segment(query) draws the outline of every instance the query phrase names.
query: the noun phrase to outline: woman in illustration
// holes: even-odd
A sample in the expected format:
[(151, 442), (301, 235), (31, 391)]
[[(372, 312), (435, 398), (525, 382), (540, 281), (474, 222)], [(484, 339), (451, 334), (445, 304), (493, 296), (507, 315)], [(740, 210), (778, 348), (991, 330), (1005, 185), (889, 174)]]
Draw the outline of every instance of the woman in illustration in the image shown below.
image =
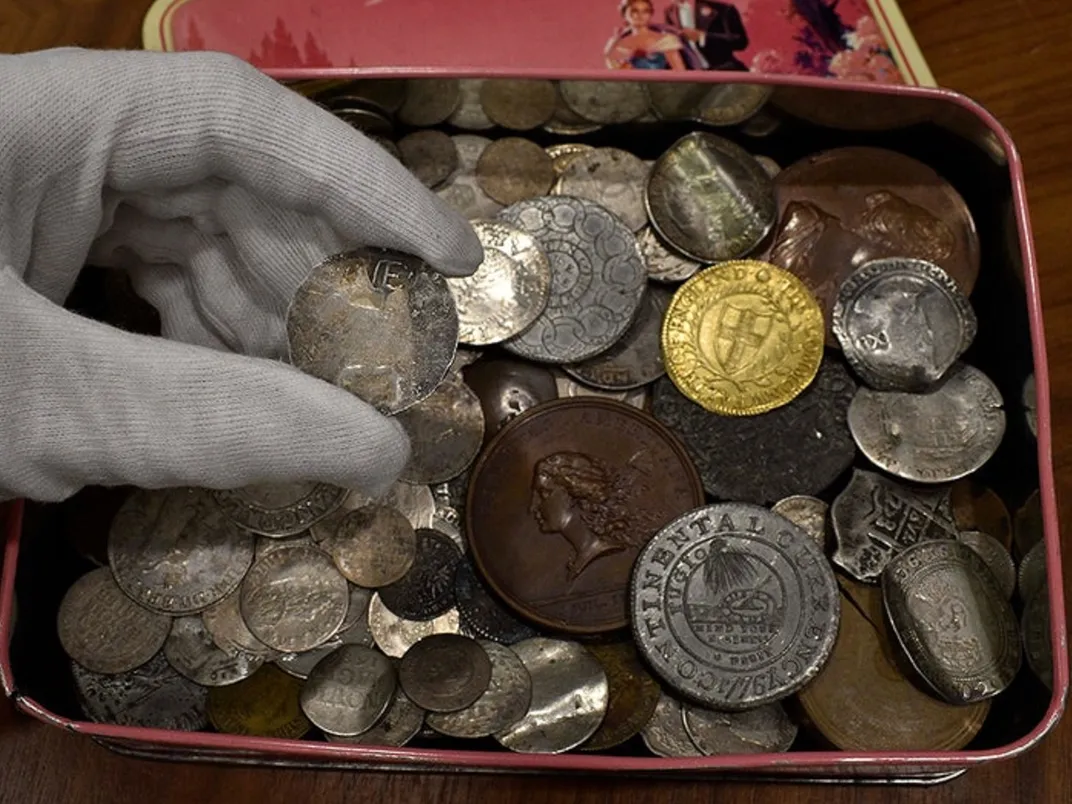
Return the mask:
[(650, 23), (654, 10), (651, 0), (621, 0), (619, 9), (625, 23), (612, 37), (605, 49), (606, 64), (613, 69), (681, 70), (687, 69), (685, 44), (679, 35), (667, 26)]

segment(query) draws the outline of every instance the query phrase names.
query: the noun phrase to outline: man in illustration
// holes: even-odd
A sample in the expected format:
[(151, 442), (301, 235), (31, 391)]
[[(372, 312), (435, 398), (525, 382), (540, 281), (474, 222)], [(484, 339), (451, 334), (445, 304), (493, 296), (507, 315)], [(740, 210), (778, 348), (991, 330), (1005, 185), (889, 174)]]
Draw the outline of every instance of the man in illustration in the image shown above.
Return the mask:
[(666, 13), (667, 24), (682, 31), (682, 35), (692, 43), (702, 56), (704, 69), (717, 70), (748, 71), (748, 67), (733, 54), (748, 47), (749, 40), (740, 13), (733, 4), (711, 0), (682, 0), (672, 4)]

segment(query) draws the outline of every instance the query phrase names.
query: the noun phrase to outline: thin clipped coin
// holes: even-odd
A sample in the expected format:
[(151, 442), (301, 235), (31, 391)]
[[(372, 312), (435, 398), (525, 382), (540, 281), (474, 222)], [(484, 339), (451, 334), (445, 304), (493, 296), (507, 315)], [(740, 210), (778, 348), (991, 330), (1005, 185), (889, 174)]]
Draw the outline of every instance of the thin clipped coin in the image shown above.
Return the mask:
[(797, 736), (798, 729), (780, 703), (770, 703), (746, 711), (738, 712), (720, 712), (689, 705), (683, 708), (684, 721), (686, 732), (703, 755), (713, 756), (733, 754), (780, 753), (788, 751)]
[(484, 83), (484, 79), (459, 79), (460, 102), (455, 110), (448, 119), (449, 123), (458, 128), (471, 131), (481, 131), (493, 128), (495, 124), (487, 116), (480, 101), (481, 89)]
[(264, 663), (265, 655), (248, 653), (243, 651), (227, 652), (216, 646), (198, 614), (174, 619), (163, 649), (167, 660), (175, 670), (201, 686), (212, 687), (232, 684), (250, 676)]
[(485, 194), (500, 203), (508, 205), (531, 197), (544, 195), (549, 191), (555, 179), (554, 169), (550, 156), (538, 145), (530, 140), (518, 137), (506, 137), (494, 141), (484, 149), (479, 158), (476, 169), (478, 183)]
[(487, 690), (490, 682), (492, 665), (486, 652), (477, 640), (456, 634), (433, 634), (423, 638), (405, 652), (399, 667), (399, 683), (411, 700), (428, 712), (455, 712), (473, 705)]
[(586, 199), (599, 204), (616, 215), (635, 233), (646, 225), (648, 220), (644, 202), (644, 193), (650, 169), (644, 162), (630, 152), (615, 147), (602, 147), (578, 153), (563, 166), (553, 189), (554, 194)]
[(379, 597), (382, 603), (396, 615), (410, 620), (432, 620), (444, 614), (455, 606), (454, 581), (457, 565), (462, 559), (461, 551), (451, 538), (433, 529), (417, 529), (415, 533), (416, 548), (413, 562), (409, 570), (398, 580), (379, 589)]
[(657, 282), (675, 283), (687, 280), (703, 267), (702, 263), (674, 252), (664, 244), (653, 227), (647, 224), (638, 232), (637, 239), (647, 270), (649, 279)]
[(450, 118), (460, 106), (462, 98), (458, 79), (444, 79), (421, 78), (407, 80), (405, 97), (397, 111), (397, 120), (406, 125), (421, 128), (436, 126)]
[(703, 755), (685, 729), (683, 708), (681, 702), (662, 691), (651, 718), (641, 731), (641, 736), (646, 747), (655, 755), (668, 758), (678, 757), (699, 756)]
[(325, 733), (328, 742), (400, 747), (405, 745), (420, 733), (425, 724), (426, 712), (410, 700), (400, 688), (396, 688), (394, 696), (387, 710), (372, 728), (358, 735), (345, 737)]
[(1010, 600), (1017, 588), (1017, 568), (1008, 550), (995, 538), (984, 532), (971, 530), (960, 532), (958, 537), (960, 541), (968, 545), (981, 557), (994, 578), (1005, 599)]
[(373, 589), (388, 585), (403, 577), (413, 563), (416, 551), (416, 542), (414, 528), (407, 518), (394, 508), (373, 504), (350, 512), (340, 521), (334, 536), (324, 543), (339, 570), (348, 581), (363, 587)]
[(487, 146), (491, 144), (491, 140), (485, 137), (471, 134), (460, 134), (452, 137), (458, 154), (458, 169), (434, 192), (449, 205), (469, 220), (494, 217), (504, 206), (488, 196), (480, 186), (476, 171), (480, 157)]
[(396, 670), (389, 658), (373, 649), (355, 645), (344, 645), (323, 659), (313, 668), (300, 693), (301, 709), (312, 723), (326, 733), (342, 736), (354, 736), (370, 730), (382, 717), (393, 700), (397, 686)]
[(207, 702), (208, 718), (217, 731), (228, 734), (286, 739), (300, 739), (308, 733), (312, 725), (301, 709), (299, 698), (302, 683), (271, 665), (264, 665), (250, 677), (227, 687), (215, 687), (209, 690)]
[(261, 484), (235, 489), (214, 490), (211, 496), (233, 522), (245, 530), (272, 538), (288, 537), (302, 532), (338, 508), (346, 497), (346, 490), (329, 484), (308, 482), (300, 483)]
[(388, 656), (399, 659), (415, 644), (425, 637), (434, 634), (448, 633), (453, 634), (459, 633), (460, 625), (458, 610), (454, 608), (432, 620), (421, 621), (409, 620), (395, 615), (384, 605), (378, 593), (373, 595), (369, 605), (369, 627), (376, 646)]
[(579, 749), (585, 751), (601, 751), (620, 745), (638, 734), (651, 719), (661, 695), (660, 686), (646, 669), (637, 654), (636, 648), (631, 640), (609, 643), (588, 645), (587, 649), (601, 665), (608, 680), (608, 703), (606, 713), (598, 729)]
[(403, 481), (420, 485), (428, 485), (446, 481), (464, 472), (476, 457), (484, 440), (485, 423), (479, 398), (464, 382), (460, 373), (450, 373), (430, 395), (406, 410), (397, 414), (396, 418), (410, 438), (411, 446), (410, 458), (400, 477)]
[(555, 86), (551, 81), (542, 79), (489, 79), (484, 81), (480, 91), (480, 102), (487, 117), (494, 123), (507, 129), (522, 131), (534, 129), (549, 121), (555, 112), (558, 96)]
[(771, 510), (797, 525), (809, 535), (824, 552), (828, 545), (832, 543), (832, 527), (829, 515), (829, 505), (821, 499), (806, 495), (793, 495), (782, 499), (771, 506)]
[(459, 738), (475, 738), (486, 737), (513, 726), (527, 713), (531, 699), (531, 678), (520, 658), (508, 647), (486, 640), (479, 643), (488, 656), (491, 666), (491, 674), (487, 689), (476, 701), (467, 707), (451, 712), (431, 712), (426, 717), (427, 724), (438, 733)]
[(506, 645), (510, 645), (537, 635), (531, 627), (515, 618), (485, 587), (468, 559), (458, 563), (455, 573), (454, 592), (461, 623), (479, 637)]
[(457, 147), (451, 137), (441, 131), (425, 129), (413, 132), (400, 139), (397, 144), (403, 164), (426, 186), (434, 189), (447, 180), (459, 168), (459, 156)]
[(590, 122), (604, 124), (618, 124), (632, 121), (647, 113), (649, 106), (648, 98), (640, 82), (612, 81), (582, 81), (570, 80), (560, 82), (558, 87), (561, 98), (565, 105), (578, 116)]

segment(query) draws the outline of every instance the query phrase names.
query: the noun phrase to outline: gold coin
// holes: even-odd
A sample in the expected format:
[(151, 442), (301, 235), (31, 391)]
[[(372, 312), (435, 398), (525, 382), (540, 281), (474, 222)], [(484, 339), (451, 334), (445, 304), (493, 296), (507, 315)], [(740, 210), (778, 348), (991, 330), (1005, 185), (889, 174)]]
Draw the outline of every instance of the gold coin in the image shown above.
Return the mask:
[(255, 674), (233, 685), (209, 688), (207, 704), (208, 717), (213, 726), (222, 733), (253, 736), (299, 739), (310, 730), (311, 725), (301, 709), (299, 699), (303, 681), (291, 676), (273, 665), (263, 665)]
[(564, 173), (566, 166), (581, 154), (589, 151), (594, 150), (594, 146), (580, 143), (560, 143), (547, 146), (545, 150), (551, 158), (555, 175), (559, 177)]
[(736, 260), (719, 263), (694, 275), (676, 291), (665, 316), (662, 329), (662, 349), (668, 375), (683, 394), (712, 413), (737, 416), (754, 415), (785, 405), (797, 396), (813, 381), (822, 360), (825, 328), (820, 305), (808, 288), (794, 275), (771, 264), (755, 260)]

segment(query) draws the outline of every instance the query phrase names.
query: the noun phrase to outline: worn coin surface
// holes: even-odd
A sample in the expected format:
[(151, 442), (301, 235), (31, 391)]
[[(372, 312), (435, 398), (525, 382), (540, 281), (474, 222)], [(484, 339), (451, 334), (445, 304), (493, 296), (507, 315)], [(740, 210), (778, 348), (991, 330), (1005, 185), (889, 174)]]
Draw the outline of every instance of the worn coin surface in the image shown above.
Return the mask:
[(1049, 690), (1053, 690), (1053, 665), (1049, 598), (1044, 588), (1027, 602), (1022, 615), (1021, 626), (1025, 657), (1029, 668)]
[(297, 535), (285, 537), (272, 537), (258, 536), (255, 542), (254, 561), (258, 560), (267, 554), (277, 549), (295, 546), (317, 546), (309, 529)]
[(210, 687), (223, 686), (235, 683), (253, 674), (265, 661), (264, 655), (241, 651), (227, 652), (216, 646), (198, 614), (174, 619), (163, 649), (168, 663), (182, 675), (200, 685)]
[(694, 509), (663, 527), (638, 556), (630, 588), (632, 630), (641, 654), (660, 679), (680, 694), (703, 705), (725, 711), (741, 711), (785, 698), (812, 680), (829, 657), (837, 634), (840, 603), (834, 572), (816, 543), (796, 525), (764, 508), (744, 503), (722, 503)]
[(774, 160), (768, 156), (756, 154), (754, 157), (758, 163), (762, 166), (769, 176), (773, 178), (777, 176), (782, 170), (781, 166)]
[(567, 165), (575, 158), (581, 154), (594, 150), (595, 146), (582, 143), (556, 143), (546, 147), (545, 149), (551, 158), (556, 176), (561, 176)]
[(435, 190), (436, 194), (450, 206), (469, 220), (494, 217), (503, 205), (488, 196), (480, 186), (476, 173), (477, 164), (482, 153), (491, 142), (488, 138), (476, 135), (459, 134), (452, 138), (458, 153), (458, 167), (454, 174)]
[(432, 393), (449, 369), (457, 346), (458, 320), (454, 301), (444, 277), (417, 257), (383, 249), (363, 248), (330, 257), (315, 268), (297, 290), (286, 319), (291, 362), (301, 370), (347, 390), (387, 414), (398, 413)]
[(508, 422), (534, 406), (559, 398), (554, 374), (546, 367), (510, 358), (485, 358), (465, 368), (463, 374), (465, 381), (474, 391), (480, 400), (485, 420), (485, 443)]
[(344, 645), (326, 657), (313, 668), (300, 693), (301, 708), (310, 721), (324, 732), (342, 736), (358, 735), (372, 728), (384, 714), (393, 700), (397, 684), (397, 672), (389, 658), (373, 649), (357, 645)]
[(510, 750), (527, 753), (561, 753), (581, 745), (594, 734), (605, 716), (609, 698), (607, 678), (599, 662), (579, 643), (543, 637), (535, 637), (512, 646), (531, 677), (531, 701), (527, 712), (518, 722), (494, 735), (497, 741)]
[(421, 128), (435, 126), (449, 119), (458, 108), (461, 102), (461, 89), (458, 79), (444, 79), (422, 78), (408, 81), (404, 100), (396, 112), (398, 121), (406, 125)]
[(484, 418), (479, 398), (463, 381), (461, 374), (453, 373), (448, 375), (428, 397), (395, 416), (409, 437), (411, 445), (409, 461), (401, 474), (401, 479), (406, 482), (425, 485), (447, 481), (463, 472), (474, 460), (484, 440)]
[(647, 112), (649, 104), (647, 95), (640, 82), (612, 81), (571, 81), (561, 81), (558, 86), (560, 95), (565, 105), (584, 120), (602, 124), (617, 124), (629, 122), (640, 117)]
[(240, 527), (257, 534), (273, 538), (280, 538), (298, 534), (334, 511), (341, 505), (347, 494), (345, 489), (324, 483), (305, 482), (299, 483), (260, 484), (236, 489), (213, 490), (211, 495), (228, 517)]
[(416, 540), (413, 526), (405, 516), (395, 509), (384, 505), (373, 504), (349, 512), (340, 522), (334, 535), (324, 543), (339, 570), (350, 582), (366, 588), (377, 588), (385, 586), (403, 577), (413, 564), (416, 551)]
[(492, 667), (487, 690), (471, 705), (456, 711), (429, 713), (426, 719), (427, 724), (438, 733), (459, 738), (475, 738), (486, 737), (513, 726), (527, 713), (531, 699), (531, 678), (520, 658), (510, 648), (485, 639), (479, 643), (485, 651)]
[(681, 282), (691, 277), (702, 267), (702, 263), (674, 252), (662, 242), (654, 228), (647, 224), (638, 232), (637, 239), (648, 273), (648, 278), (654, 281), (670, 283)]
[[(247, 654), (266, 658), (273, 658), (277, 652), (258, 640), (249, 630), (242, 618), (240, 607), (240, 587), (201, 613), (202, 622), (211, 639), (220, 650), (231, 655)], [(280, 543), (273, 540), (274, 545)]]
[(809, 535), (824, 552), (833, 541), (831, 521), (829, 515), (829, 505), (821, 499), (806, 495), (793, 495), (782, 499), (771, 506), (771, 510), (797, 525)]
[(582, 117), (565, 104), (559, 91), (559, 96), (556, 102), (556, 106), (551, 118), (541, 128), (546, 132), (561, 136), (574, 137), (598, 131), (603, 127), (601, 123), (594, 123)]
[(332, 109), (334, 115), (356, 129), (371, 137), (391, 137), (394, 132), (394, 127), (390, 119), (375, 109), (367, 106), (360, 106), (355, 104), (340, 108)]
[(405, 653), (399, 667), (399, 682), (409, 698), (426, 710), (432, 712), (455, 712), (473, 705), (486, 691), (490, 682), (492, 665), (486, 652), (477, 640), (456, 634), (433, 634), (421, 639)]
[(608, 681), (608, 701), (606, 713), (598, 729), (579, 749), (586, 751), (601, 751), (620, 745), (638, 734), (650, 720), (661, 695), (660, 687), (644, 666), (637, 654), (635, 645), (630, 640), (608, 643), (587, 645), (587, 649), (601, 665)]
[(556, 373), (555, 380), (558, 392), (558, 397), (562, 399), (568, 398), (591, 397), (620, 402), (645, 411), (649, 406), (649, 395), (647, 386), (621, 391), (612, 391), (593, 387), (589, 385), (578, 381), (564, 372)]
[(772, 181), (762, 166), (749, 154), (733, 142), (705, 132), (693, 132), (678, 140), (657, 159), (646, 186), (645, 203), (651, 223), (661, 237), (677, 251), (698, 261), (709, 262), (738, 259), (752, 252), (773, 228), (777, 215)]
[(647, 213), (644, 203), (644, 192), (649, 172), (648, 165), (630, 152), (615, 147), (600, 147), (577, 154), (563, 166), (554, 187), (555, 194), (587, 199), (599, 204), (616, 215), (635, 233), (647, 224)]
[(972, 477), (968, 477), (955, 482), (951, 488), (951, 499), (957, 527), (961, 530), (981, 530), (995, 538), (1010, 552), (1013, 544), (1012, 519), (1002, 498), (993, 490)]
[(717, 84), (707, 83), (652, 82), (642, 84), (648, 95), (652, 111), (662, 120), (690, 120), (716, 126), (727, 126), (740, 124), (757, 114), (773, 93), (773, 86), (736, 83)]
[(921, 393), (885, 392), (859, 388), (848, 410), (849, 428), (858, 447), (875, 465), (896, 476), (919, 483), (948, 483), (973, 473), (987, 462), (999, 447), (1005, 431), (1006, 421), (1000, 393), (992, 381), (978, 369), (961, 363), (954, 367), (941, 384)]
[(703, 755), (685, 730), (682, 704), (678, 700), (662, 691), (651, 718), (641, 731), (641, 736), (646, 746), (654, 755), (668, 758)]
[(286, 674), (273, 665), (264, 665), (250, 677), (227, 687), (215, 687), (209, 690), (207, 702), (208, 717), (215, 729), (221, 733), (285, 739), (300, 739), (310, 730), (311, 724), (301, 709), (299, 700), (301, 681)]
[(1045, 542), (1039, 541), (1026, 554), (1020, 564), (1017, 576), (1017, 587), (1021, 601), (1026, 603), (1039, 594), (1045, 592), (1047, 581), (1046, 548)]
[(777, 753), (788, 751), (797, 736), (798, 729), (780, 703), (769, 703), (746, 711), (734, 712), (721, 712), (689, 705), (683, 707), (685, 729), (692, 741), (703, 754), (711, 756), (732, 754)]
[(512, 421), (495, 436), (473, 469), (466, 509), (470, 553), (477, 568), (498, 596), (522, 616), (548, 627), (575, 633), (597, 633), (623, 628), (628, 622), (626, 592), (630, 572), (638, 552), (659, 528), (680, 514), (703, 503), (702, 488), (694, 467), (677, 439), (647, 414), (621, 403), (586, 397), (549, 402)]
[(369, 605), (369, 627), (376, 645), (387, 656), (400, 658), (415, 644), (427, 635), (447, 633), (459, 634), (460, 624), (458, 609), (452, 609), (435, 619), (423, 621), (409, 620), (395, 615), (384, 605), (378, 593), (373, 595)]
[(627, 331), (638, 311), (645, 288), (646, 271), (636, 240), (631, 231), (614, 215), (594, 202), (562, 196), (546, 196), (519, 201), (498, 213), (500, 219), (531, 234), (551, 263), (551, 296), (545, 309), (527, 331), (502, 343), (508, 351), (531, 360), (560, 363), (577, 362), (594, 356), (609, 348)]
[(59, 641), (67, 655), (92, 672), (108, 674), (122, 673), (139, 667), (151, 659), (163, 645), (171, 625), (171, 618), (138, 605), (120, 589), (109, 568), (98, 568), (78, 578), (65, 593), (58, 610), (57, 625)]
[(484, 79), (459, 79), (459, 85), (460, 101), (458, 106), (448, 119), (449, 123), (461, 129), (473, 131), (482, 131), (492, 128), (496, 125), (488, 117), (481, 102), (481, 89), (484, 83)]
[(174, 488), (158, 490), (136, 490), (124, 503), (112, 521), (108, 543), (109, 563), (119, 587), (137, 603), (154, 611), (175, 615), (197, 613), (221, 599), (238, 587), (253, 561), (254, 536), (233, 524), (206, 491), (192, 488)]
[(457, 565), (462, 559), (462, 552), (450, 537), (431, 529), (417, 529), (415, 534), (416, 548), (412, 567), (398, 580), (379, 589), (380, 601), (397, 616), (412, 620), (431, 620), (445, 613), (455, 606), (454, 581)]
[(368, 623), (368, 612), (372, 591), (350, 584), (350, 601), (346, 619), (338, 632), (325, 642), (312, 649), (297, 653), (287, 653), (275, 657), (275, 664), (289, 675), (302, 679), (306, 678), (318, 662), (343, 644), (353, 644), (371, 647), (375, 644)]
[(840, 287), (832, 311), (833, 330), (850, 365), (866, 384), (876, 390), (923, 391), (942, 378), (971, 344), (977, 332), (977, 320), (970, 303), (946, 272), (929, 261), (896, 257), (867, 262), (851, 274)]
[[(340, 508), (332, 516), (315, 525), (310, 529), (315, 542), (322, 543), (330, 536), (334, 535), (342, 518), (351, 511), (374, 503), (394, 509), (405, 516), (414, 528), (431, 526), (435, 511), (435, 503), (430, 487), (423, 485), (417, 485), (398, 481), (384, 494), (375, 500), (359, 490), (352, 490)], [(335, 522), (329, 522), (332, 517)]]
[(480, 102), (487, 117), (493, 122), (507, 129), (522, 131), (533, 129), (549, 121), (554, 113), (558, 100), (555, 84), (545, 79), (490, 79), (484, 81), (480, 91)]
[(425, 725), (425, 711), (409, 699), (401, 688), (396, 688), (394, 697), (386, 711), (372, 728), (356, 736), (340, 736), (324, 734), (328, 741), (342, 743), (387, 746), (404, 746), (417, 735)]
[(555, 179), (555, 173), (550, 156), (538, 145), (530, 140), (518, 137), (505, 137), (494, 141), (484, 149), (479, 158), (476, 169), (478, 183), (487, 196), (502, 204), (512, 204), (527, 198), (543, 195), (549, 191)]
[(459, 153), (454, 141), (449, 135), (436, 130), (427, 129), (413, 132), (400, 139), (397, 144), (403, 164), (427, 187), (434, 188), (446, 181), (459, 167)]
[(973, 549), (983, 560), (992, 575), (1003, 595), (1007, 600), (1011, 599), (1017, 588), (1017, 568), (1009, 552), (998, 540), (986, 533), (975, 530), (960, 531), (958, 539)]
[(537, 635), (531, 627), (515, 618), (486, 588), (469, 561), (464, 560), (459, 562), (456, 568), (454, 582), (454, 594), (461, 622), (471, 631), (479, 637), (509, 645)]

